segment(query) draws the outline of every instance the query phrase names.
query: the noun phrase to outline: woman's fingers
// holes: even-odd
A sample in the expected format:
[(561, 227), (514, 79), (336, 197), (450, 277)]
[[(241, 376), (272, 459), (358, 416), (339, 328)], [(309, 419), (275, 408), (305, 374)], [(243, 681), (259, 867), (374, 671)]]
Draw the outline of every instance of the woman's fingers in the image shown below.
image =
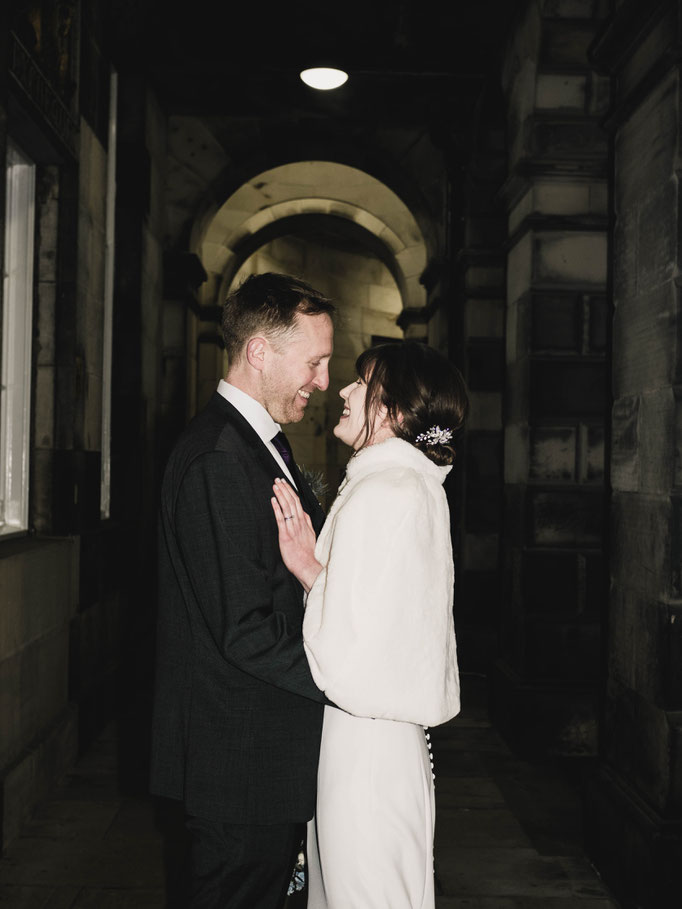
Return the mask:
[(271, 500), (277, 523), (280, 534), (284, 534), (288, 537), (292, 536), (292, 528), (290, 525), (293, 523), (290, 517), (293, 507), (293, 503), (289, 502), (281, 493), (277, 487), (275, 487), (275, 495)]
[(281, 539), (294, 541), (300, 534), (302, 529), (301, 522), (301, 517), (308, 517), (302, 509), (299, 498), (286, 481), (281, 480), (278, 478), (273, 485), (274, 495), (272, 502), (279, 533)]
[(278, 478), (273, 486), (277, 499), (285, 518), (291, 515), (300, 516), (302, 512), (299, 498), (288, 483)]
[(287, 523), (284, 519), (283, 513), (279, 503), (275, 497), (273, 496), (271, 500), (280, 538), (288, 533)]
[(279, 478), (273, 484), (273, 494), (271, 501), (277, 524), (280, 549), (284, 564), (301, 583), (307, 592), (322, 568), (314, 559), (315, 535), (309, 515), (305, 511), (295, 490), (285, 481)]
[(283, 522), (283, 517), (282, 510), (278, 501), (274, 495), (271, 499), (271, 502), (275, 516), (278, 525)]

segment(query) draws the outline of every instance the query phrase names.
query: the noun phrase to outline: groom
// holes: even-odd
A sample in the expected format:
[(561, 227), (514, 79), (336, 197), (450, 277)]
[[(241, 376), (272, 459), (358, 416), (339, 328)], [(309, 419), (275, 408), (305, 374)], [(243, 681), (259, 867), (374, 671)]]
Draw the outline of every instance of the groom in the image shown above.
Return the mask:
[(194, 909), (274, 909), (282, 907), (305, 822), (313, 816), (324, 697), (312, 681), (302, 645), (303, 590), (282, 563), (271, 499), (274, 478), (284, 476), (294, 485), (318, 533), (323, 521), (323, 512), (296, 465), (278, 424), (302, 421), (312, 392), (328, 388), (328, 367), (333, 345), (333, 304), (306, 283), (283, 275), (264, 274), (248, 278), (225, 302), (222, 327), (230, 368), (204, 410), (189, 424), (173, 450), (166, 469), (161, 496), (158, 643), (151, 774), (152, 793), (183, 801), (191, 843), (189, 905)]

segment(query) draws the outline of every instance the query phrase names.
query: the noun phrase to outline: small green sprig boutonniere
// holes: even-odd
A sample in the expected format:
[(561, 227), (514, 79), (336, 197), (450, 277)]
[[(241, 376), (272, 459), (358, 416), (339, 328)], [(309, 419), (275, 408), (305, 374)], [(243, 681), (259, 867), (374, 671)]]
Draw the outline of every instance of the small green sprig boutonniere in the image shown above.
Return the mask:
[(320, 471), (312, 470), (304, 466), (298, 466), (303, 477), (308, 484), (320, 504), (326, 497), (329, 491), (329, 487), (326, 481), (324, 474)]

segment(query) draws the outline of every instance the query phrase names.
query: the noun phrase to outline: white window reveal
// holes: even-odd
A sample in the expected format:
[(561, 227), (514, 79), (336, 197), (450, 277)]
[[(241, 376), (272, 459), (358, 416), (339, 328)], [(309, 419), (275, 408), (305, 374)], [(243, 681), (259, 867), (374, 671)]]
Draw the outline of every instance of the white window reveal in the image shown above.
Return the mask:
[(106, 240), (105, 255), (104, 308), (103, 341), (102, 389), (101, 477), (100, 482), (100, 515), (102, 519), (110, 518), (111, 498), (111, 402), (112, 380), (112, 341), (113, 319), (115, 229), (117, 119), (118, 75), (113, 69), (110, 75), (110, 91), (107, 162), (106, 219), (105, 234)]
[(28, 529), (28, 494), (31, 386), (31, 353), (33, 298), (35, 191), (35, 164), (10, 142), (7, 151), (4, 273), (2, 307), (2, 334), (0, 402), (0, 534), (16, 533)]

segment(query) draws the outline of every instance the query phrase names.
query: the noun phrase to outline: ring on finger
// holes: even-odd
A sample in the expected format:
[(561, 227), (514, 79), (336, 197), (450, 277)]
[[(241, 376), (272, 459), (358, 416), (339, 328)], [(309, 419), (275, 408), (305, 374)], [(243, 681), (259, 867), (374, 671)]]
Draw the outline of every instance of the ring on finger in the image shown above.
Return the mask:
[(294, 518), (294, 515), (288, 515), (290, 516), (285, 516), (284, 519), (286, 521), (290, 520)]

